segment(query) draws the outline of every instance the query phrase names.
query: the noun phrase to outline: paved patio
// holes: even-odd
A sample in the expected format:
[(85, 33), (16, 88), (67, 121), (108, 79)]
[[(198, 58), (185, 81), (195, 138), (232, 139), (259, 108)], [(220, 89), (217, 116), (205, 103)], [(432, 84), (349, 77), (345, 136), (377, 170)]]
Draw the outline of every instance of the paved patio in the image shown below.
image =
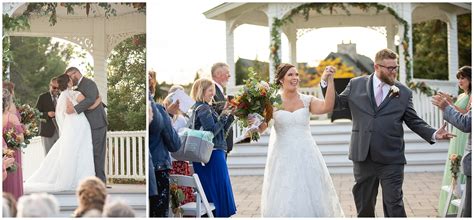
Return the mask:
[[(436, 172), (427, 172), (425, 173), (406, 173), (405, 176), (403, 191), (404, 191), (404, 201), (405, 207), (408, 217), (437, 217), (438, 198), (440, 189), (440, 185), (442, 177), (442, 173)], [(237, 210), (237, 214), (232, 217), (260, 217), (260, 203), (261, 189), (263, 182), (263, 176), (231, 176)], [(356, 210), (351, 191), (353, 184), (353, 178), (352, 174), (332, 174), (332, 178), (346, 217), (356, 217)], [(376, 216), (383, 217), (381, 190), (379, 191), (376, 208)]]

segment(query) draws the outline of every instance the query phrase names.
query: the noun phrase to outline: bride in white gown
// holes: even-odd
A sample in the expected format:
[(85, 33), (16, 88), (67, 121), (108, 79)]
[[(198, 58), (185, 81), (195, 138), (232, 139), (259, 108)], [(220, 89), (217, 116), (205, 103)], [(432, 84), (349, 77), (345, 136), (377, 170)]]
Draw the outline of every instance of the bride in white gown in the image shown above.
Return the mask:
[(324, 160), (321, 153), (312, 136), (310, 126), (310, 114), (322, 114), (332, 111), (334, 103), (334, 88), (333, 75), (335, 71), (334, 67), (326, 67), (325, 73), (329, 77), (328, 91), (324, 100), (318, 99), (313, 96), (305, 95), (298, 92), (299, 77), (296, 68), (289, 64), (281, 64), (277, 71), (276, 82), (281, 85), (282, 105), (283, 110), (276, 110), (273, 116), (274, 124), (271, 131), (262, 192), (261, 207), (262, 217), (343, 217), (344, 215), (333, 184)]
[[(66, 103), (67, 99), (71, 100), (74, 105), (83, 100), (84, 96), (80, 92), (72, 90), (72, 82), (67, 75), (64, 74), (58, 77), (58, 83), (61, 93), (57, 101), (55, 113), (57, 124), (59, 128), (59, 138), (46, 156), (37, 170), (26, 181), (24, 185), (25, 192), (29, 193), (34, 192), (54, 192), (68, 190), (74, 190), (79, 182), (86, 177), (95, 175), (93, 156), (93, 148), (91, 134), (91, 129), (88, 121), (84, 114), (66, 114)], [(100, 96), (91, 108), (95, 108), (101, 101)]]

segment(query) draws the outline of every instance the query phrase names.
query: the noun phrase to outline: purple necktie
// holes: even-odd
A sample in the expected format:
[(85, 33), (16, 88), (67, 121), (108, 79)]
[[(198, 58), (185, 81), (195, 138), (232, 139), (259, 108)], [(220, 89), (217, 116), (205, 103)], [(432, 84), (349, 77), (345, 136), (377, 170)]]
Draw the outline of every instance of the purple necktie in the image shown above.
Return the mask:
[(383, 83), (380, 83), (377, 88), (375, 98), (377, 106), (378, 106), (382, 103), (383, 99)]

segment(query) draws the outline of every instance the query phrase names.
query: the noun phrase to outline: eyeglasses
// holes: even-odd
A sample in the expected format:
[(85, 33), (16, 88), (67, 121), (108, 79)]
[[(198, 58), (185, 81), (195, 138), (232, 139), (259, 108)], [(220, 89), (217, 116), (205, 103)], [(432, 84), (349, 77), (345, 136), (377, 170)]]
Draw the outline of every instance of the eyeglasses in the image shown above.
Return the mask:
[(384, 66), (380, 64), (377, 64), (378, 66), (386, 68), (389, 72), (392, 72), (398, 70), (399, 66), (391, 67)]
[(59, 87), (55, 86), (50, 85), (52, 89), (59, 89), (57, 88)]

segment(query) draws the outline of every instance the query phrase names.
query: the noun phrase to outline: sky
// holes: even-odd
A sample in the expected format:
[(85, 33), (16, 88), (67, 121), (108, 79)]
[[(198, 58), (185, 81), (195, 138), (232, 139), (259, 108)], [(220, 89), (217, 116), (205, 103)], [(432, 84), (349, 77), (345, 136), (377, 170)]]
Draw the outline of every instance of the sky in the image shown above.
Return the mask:
[[(225, 22), (207, 19), (202, 13), (222, 3), (215, 1), (186, 1), (186, 7), (182, 7), (183, 2), (169, 1), (149, 1), (147, 7), (147, 34), (147, 69), (157, 71), (157, 81), (178, 84), (186, 84), (192, 82), (197, 71), (202, 72), (204, 76), (210, 76), (210, 68), (214, 62), (226, 62)], [(379, 50), (387, 46), (385, 35), (373, 29), (354, 27), (348, 28), (322, 28), (305, 33), (297, 42), (297, 62), (307, 62), (313, 65), (323, 59), (331, 52), (337, 52), (337, 44), (344, 42), (352, 42), (357, 44), (357, 52), (371, 58)], [(234, 31), (234, 44), (235, 60), (239, 57), (253, 60), (268, 61), (269, 53), (268, 47), (270, 39), (268, 27), (248, 25), (241, 25)], [(282, 34), (282, 56), (283, 62), (288, 62), (288, 45), (286, 37)]]

